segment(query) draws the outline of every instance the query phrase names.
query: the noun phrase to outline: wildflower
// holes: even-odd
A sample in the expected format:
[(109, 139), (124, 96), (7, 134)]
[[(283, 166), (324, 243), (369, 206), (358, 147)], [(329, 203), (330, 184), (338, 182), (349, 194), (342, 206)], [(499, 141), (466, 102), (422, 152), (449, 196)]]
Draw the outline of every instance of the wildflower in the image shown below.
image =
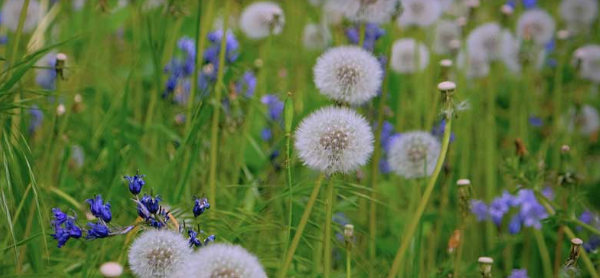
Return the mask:
[(283, 11), (278, 4), (272, 2), (262, 1), (253, 3), (246, 7), (242, 13), (240, 19), (240, 26), (242, 30), (246, 35), (248, 37), (252, 39), (260, 39), (268, 36), (272, 34), (276, 35), (282, 32), (285, 21), (285, 19)]
[(529, 278), (527, 275), (527, 270), (525, 269), (513, 269), (511, 273), (507, 278)]
[(191, 264), (189, 267), (193, 268), (194, 277), (201, 278), (224, 277), (243, 277), (266, 278), (267, 276), (262, 266), (256, 257), (240, 246), (236, 245), (222, 244), (211, 244), (200, 249), (192, 255)]
[(199, 247), (203, 244), (202, 243), (197, 237), (197, 235), (198, 233), (192, 229), (188, 229), (188, 234), (189, 238), (188, 243), (189, 241), (189, 246), (192, 247), (194, 246)]
[(110, 235), (110, 231), (108, 227), (105, 224), (101, 223), (95, 223), (89, 222), (88, 225), (90, 228), (86, 237), (87, 239), (91, 239), (104, 238), (109, 236)]
[(549, 216), (545, 209), (537, 200), (533, 191), (528, 189), (523, 189), (519, 191), (516, 201), (520, 205), (520, 210), (519, 215), (523, 223), (527, 227), (533, 227), (537, 229), (541, 229), (541, 223), (539, 222)]
[(41, 127), (43, 119), (43, 114), (41, 110), (39, 109), (37, 105), (33, 105), (29, 110), (30, 118), (28, 129), (29, 134), (32, 135)]
[(112, 217), (110, 204), (107, 201), (104, 205), (101, 195), (96, 195), (95, 199), (87, 199), (86, 201), (90, 206), (90, 210), (92, 214), (96, 217), (101, 219), (107, 223), (111, 221)]
[(583, 245), (584, 249), (588, 252), (593, 252), (600, 247), (600, 237), (596, 235), (592, 235)]
[(198, 198), (196, 199), (195, 200), (195, 204), (193, 210), (194, 216), (197, 217), (204, 213), (206, 209), (210, 209), (210, 205), (207, 199), (208, 198)]
[(555, 29), (555, 23), (552, 17), (546, 11), (539, 9), (535, 9), (524, 12), (519, 18), (517, 24), (517, 36), (522, 39), (528, 40), (530, 39), (534, 41), (538, 46), (542, 46), (552, 39)]
[(402, 27), (413, 25), (424, 27), (428, 26), (432, 24), (441, 16), (442, 12), (442, 8), (441, 3), (437, 0), (402, 0), (402, 4), (403, 8), (402, 12), (397, 21), (397, 24)]
[(148, 195), (144, 195), (140, 200), (140, 201), (148, 211), (149, 213), (154, 214), (158, 212), (160, 207), (159, 203), (161, 199), (157, 194), (154, 199), (152, 197)]
[[(385, 30), (381, 28), (376, 24), (372, 23), (368, 23), (364, 25), (365, 30), (364, 39), (362, 47), (366, 50), (373, 51), (376, 41), (385, 34)], [(347, 28), (345, 33), (350, 43), (358, 45), (360, 41), (360, 33), (359, 26), (354, 26), (356, 27)]]
[[(5, 0), (1, 9), (0, 16), (2, 19), (2, 24), (8, 29), (13, 32), (16, 32), (19, 24), (21, 11), (23, 7), (25, 0)], [(22, 32), (28, 33), (34, 29), (38, 24), (41, 19), (41, 11), (42, 11), (40, 3), (36, 0), (30, 0), (27, 9), (25, 20), (23, 23)]]
[(101, 265), (99, 270), (102, 275), (103, 276), (107, 278), (119, 277), (122, 275), (123, 271), (123, 266), (117, 262), (106, 262)]
[(428, 132), (420, 131), (405, 132), (396, 140), (392, 144), (388, 156), (388, 162), (395, 173), (408, 179), (431, 176), (436, 165), (441, 148), (440, 142)]
[(389, 22), (392, 16), (396, 11), (399, 5), (399, 0), (353, 0), (349, 1), (343, 2), (343, 7), (344, 15), (350, 20), (354, 22), (383, 24)]
[(204, 244), (204, 245), (208, 245), (207, 244), (215, 241), (215, 235), (212, 235), (208, 236), (206, 239), (205, 237)]
[(423, 71), (427, 66), (429, 62), (429, 51), (425, 45), (411, 38), (401, 39), (395, 41), (392, 47), (391, 60), (391, 68), (398, 73), (413, 73), (419, 71)]
[(346, 173), (350, 172), (363, 165), (367, 162), (373, 151), (373, 134), (369, 125), (365, 119), (353, 110), (347, 108), (327, 107), (314, 112), (303, 120), (300, 124), (296, 132), (295, 146), (298, 151), (300, 159), (309, 167), (329, 174), (337, 172)]
[(579, 32), (581, 28), (586, 28), (590, 26), (594, 22), (597, 17), (598, 13), (598, 4), (597, 0), (562, 0), (559, 9), (561, 18), (566, 22), (569, 27), (569, 30), (573, 32)]
[(246, 71), (243, 75), (241, 79), (236, 83), (236, 92), (245, 96), (245, 97), (250, 98), (254, 95), (255, 89), (256, 89), (257, 81), (256, 77), (252, 71)]
[(457, 64), (459, 68), (466, 71), (466, 76), (471, 79), (476, 78), (482, 78), (488, 76), (490, 71), (490, 66), (488, 60), (484, 55), (478, 54), (467, 54), (464, 52), (459, 52), (457, 59)]
[(509, 192), (504, 191), (500, 197), (494, 199), (491, 203), (489, 207), (488, 212), (492, 220), (496, 225), (500, 225), (502, 221), (503, 216), (508, 212), (511, 206), (515, 205), (515, 201), (513, 196), (508, 193)]
[(283, 112), (284, 104), (284, 102), (280, 100), (279, 99), (276, 95), (266, 95), (261, 98), (261, 102), (267, 106), (269, 117), (270, 120), (276, 122), (281, 120), (281, 116)]
[(132, 176), (127, 176), (123, 177), (128, 181), (129, 181), (129, 189), (132, 194), (136, 195), (140, 193), (142, 188), (145, 184), (145, 181), (142, 179), (146, 176), (144, 175), (139, 175), (139, 173), (131, 177)]
[(499, 24), (495, 23), (486, 23), (472, 30), (467, 37), (467, 47), (470, 57), (481, 57), (488, 61), (491, 61), (500, 58), (502, 54), (502, 30)]
[(57, 65), (56, 53), (51, 52), (42, 57), (36, 64), (37, 67), (36, 72), (36, 83), (46, 90), (54, 90), (56, 81), (57, 74), (55, 69), (56, 63)]
[(508, 229), (510, 234), (517, 234), (521, 229), (521, 225), (522, 221), (520, 216), (518, 215), (520, 214), (515, 214), (511, 219), (509, 223)]
[(75, 223), (75, 217), (69, 216), (58, 208), (53, 208), (52, 210), (54, 218), (51, 222), (54, 233), (50, 235), (58, 242), (58, 249), (65, 245), (67, 241), (71, 238), (80, 238), (82, 234), (81, 230)]
[[(205, 51), (204, 49), (203, 57), (204, 61), (208, 63), (213, 65), (216, 70), (219, 66), (219, 56), (221, 44), (222, 36), (222, 30), (217, 30), (212, 32), (207, 35), (208, 39), (211, 44)], [(232, 63), (236, 60), (238, 56), (238, 52), (239, 44), (235, 37), (231, 31), (226, 31), (225, 58), (226, 63)]]
[(329, 44), (331, 40), (331, 35), (329, 30), (327, 26), (320, 24), (308, 23), (310, 24), (305, 25), (303, 32), (303, 45), (306, 49), (311, 50), (320, 50), (326, 48)]
[(448, 54), (452, 52), (451, 42), (455, 40), (459, 40), (461, 36), (461, 29), (455, 21), (445, 20), (441, 20), (437, 25), (435, 32), (434, 44), (433, 51), (438, 54)]
[(486, 219), (488, 214), (488, 210), (487, 206), (483, 201), (479, 200), (471, 200), (471, 210), (472, 212), (476, 217), (478, 221), (482, 221)]
[(541, 118), (534, 116), (530, 116), (528, 119), (530, 125), (534, 127), (541, 127), (543, 124), (543, 122)]
[(186, 262), (193, 251), (189, 247), (188, 242), (182, 235), (176, 232), (168, 230), (148, 230), (138, 237), (130, 247), (128, 255), (130, 268), (135, 275), (139, 277), (150, 278), (162, 278), (169, 277), (178, 278), (187, 277), (182, 272), (187, 271), (186, 266)]
[(261, 137), (263, 140), (264, 141), (270, 141), (272, 138), (272, 132), (270, 128), (263, 128), (261, 131)]
[[(433, 127), (431, 133), (433, 135), (439, 139), (443, 139), (443, 135), (445, 128), (446, 124), (446, 120), (444, 119), (442, 120), (441, 120), (439, 124)], [(455, 138), (455, 137), (454, 133), (451, 133), (450, 138), (450, 142), (453, 142)]]
[(378, 60), (370, 53), (358, 47), (352, 46), (340, 46), (329, 50), (319, 57), (314, 68), (314, 82), (320, 92), (334, 100), (346, 102), (355, 105), (359, 105), (364, 103), (376, 96), (381, 84), (383, 74)]

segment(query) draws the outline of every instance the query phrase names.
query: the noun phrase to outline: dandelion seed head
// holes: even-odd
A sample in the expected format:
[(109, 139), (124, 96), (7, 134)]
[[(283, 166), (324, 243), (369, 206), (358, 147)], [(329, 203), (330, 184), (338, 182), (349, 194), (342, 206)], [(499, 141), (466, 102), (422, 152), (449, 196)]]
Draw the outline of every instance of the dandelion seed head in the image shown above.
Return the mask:
[(527, 11), (520, 16), (517, 23), (517, 36), (521, 39), (529, 40), (530, 39), (534, 41), (539, 46), (543, 46), (551, 40), (554, 34), (555, 28), (555, 23), (551, 15), (545, 11), (540, 9), (533, 9)]
[(350, 20), (354, 22), (358, 22), (382, 24), (389, 22), (392, 16), (397, 9), (399, 1), (397, 0), (349, 0), (344, 2), (343, 1), (344, 9), (344, 15)]
[(597, 0), (563, 0), (559, 6), (559, 10), (561, 18), (566, 22), (570, 30), (577, 32), (579, 29), (587, 27), (594, 22), (597, 17), (599, 8)]
[(486, 77), (490, 71), (490, 66), (488, 60), (483, 55), (479, 54), (465, 54), (465, 52), (460, 52), (457, 58), (457, 64), (459, 68), (466, 71), (466, 75), (469, 79)]
[(189, 265), (193, 273), (192, 277), (199, 278), (242, 278), (246, 277), (259, 278), (267, 278), (266, 274), (258, 259), (252, 254), (240, 246), (236, 245), (214, 243), (207, 246), (200, 248), (191, 258)]
[(424, 70), (429, 63), (429, 51), (425, 45), (411, 38), (401, 39), (395, 41), (392, 47), (391, 61), (391, 68), (398, 73), (412, 73)]
[(130, 267), (132, 271), (136, 276), (145, 278), (180, 277), (187, 277), (182, 274), (184, 268), (185, 262), (191, 254), (192, 250), (189, 247), (188, 242), (181, 234), (165, 229), (161, 230), (149, 230), (145, 232), (138, 238), (134, 242), (131, 246), (128, 253)]
[(320, 50), (326, 48), (329, 44), (331, 40), (331, 35), (329, 30), (327, 26), (324, 26), (320, 24), (310, 23), (304, 27), (303, 34), (303, 44), (306, 49), (311, 50)]
[(371, 128), (366, 120), (354, 111), (348, 108), (327, 107), (316, 111), (304, 119), (300, 124), (295, 135), (296, 139), (295, 146), (298, 151), (300, 159), (309, 167), (329, 174), (338, 172), (347, 173), (367, 163), (373, 151), (373, 134)]
[(580, 110), (581, 111), (576, 112), (575, 109), (570, 109), (569, 114), (569, 123), (568, 130), (573, 131), (571, 130), (577, 129), (584, 136), (589, 136), (596, 132), (600, 129), (600, 115), (597, 110), (597, 109), (589, 105), (583, 105)]
[(335, 100), (340, 101), (347, 102), (353, 105), (357, 105), (362, 104), (376, 96), (381, 85), (383, 73), (377, 58), (370, 53), (358, 47), (352, 46), (341, 46), (329, 50), (319, 57), (314, 68), (314, 80), (317, 87), (323, 94)]
[(417, 26), (424, 27), (428, 26), (432, 24), (441, 16), (442, 12), (442, 8), (441, 3), (437, 0), (402, 0), (402, 8), (403, 6), (402, 14), (398, 17), (397, 22), (398, 26), (403, 27), (414, 25)]
[(438, 54), (447, 54), (453, 51), (451, 44), (451, 42), (455, 40), (459, 40), (461, 35), (461, 29), (459, 25), (455, 21), (445, 20), (441, 20), (437, 25), (435, 32), (433, 51)]
[(256, 2), (246, 7), (242, 13), (240, 20), (240, 28), (246, 35), (248, 37), (252, 39), (260, 39), (268, 36), (272, 34), (276, 35), (282, 32), (285, 22), (285, 17), (283, 11), (279, 5), (272, 2), (265, 1), (263, 2)]
[(470, 56), (476, 55), (491, 61), (501, 57), (502, 47), (502, 31), (500, 25), (496, 23), (487, 23), (478, 27), (471, 31), (467, 39), (467, 48)]
[[(16, 32), (18, 27), (21, 11), (23, 7), (25, 0), (7, 0), (6, 2), (5, 0), (0, 13), (2, 20), (1, 24), (13, 32)], [(42, 13), (41, 7), (38, 1), (34, 0), (30, 0), (29, 2), (25, 20), (23, 24), (22, 32), (28, 33), (36, 27), (42, 16), (41, 11)]]
[(585, 79), (589, 80), (595, 83), (600, 83), (600, 45), (593, 44), (589, 44), (579, 48), (575, 52), (575, 56), (579, 62), (580, 76)]
[(405, 133), (393, 142), (388, 153), (388, 162), (392, 170), (397, 174), (408, 179), (430, 176), (433, 172), (437, 162), (441, 149), (441, 145), (437, 138), (432, 135), (428, 132), (420, 131), (414, 131)]

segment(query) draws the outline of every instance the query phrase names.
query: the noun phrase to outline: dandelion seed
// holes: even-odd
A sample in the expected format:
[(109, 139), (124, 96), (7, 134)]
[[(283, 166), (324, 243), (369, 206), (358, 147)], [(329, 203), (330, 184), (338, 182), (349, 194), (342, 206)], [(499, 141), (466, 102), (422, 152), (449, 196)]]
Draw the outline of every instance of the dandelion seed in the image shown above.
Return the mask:
[(313, 70), (315, 84), (321, 93), (335, 100), (349, 103), (353, 105), (359, 105), (365, 103), (376, 95), (381, 85), (383, 73), (377, 58), (370, 53), (358, 47), (352, 46), (341, 46), (331, 49), (319, 57)]
[(177, 232), (166, 230), (149, 230), (145, 232), (138, 238), (134, 242), (130, 247), (128, 255), (130, 267), (133, 273), (140, 278), (164, 278), (168, 277), (179, 278), (188, 277), (183, 274), (187, 269), (184, 267), (192, 252), (186, 239)]
[(193, 277), (198, 278), (219, 278), (242, 277), (263, 278), (267, 277), (262, 266), (257, 258), (239, 245), (219, 244), (212, 244), (201, 248), (192, 256), (188, 267), (193, 270)]
[(393, 70), (398, 73), (413, 73), (419, 71), (423, 71), (429, 63), (429, 52), (427, 48), (424, 44), (420, 43), (413, 39), (409, 38), (410, 39), (400, 39), (395, 41), (392, 47), (391, 61), (390, 65)]
[(441, 16), (442, 12), (442, 8), (441, 3), (437, 0), (402, 0), (402, 5), (403, 9), (401, 15), (397, 18), (397, 23), (399, 27), (404, 27), (414, 25), (422, 27), (428, 26), (432, 24)]
[(263, 1), (265, 2), (255, 2), (246, 7), (242, 13), (240, 19), (240, 28), (246, 35), (248, 37), (252, 39), (260, 39), (268, 36), (272, 34), (276, 35), (282, 32), (285, 21), (285, 19), (283, 11), (278, 4), (271, 2)]
[(421, 131), (405, 132), (396, 140), (392, 143), (388, 157), (388, 162), (392, 170), (397, 174), (408, 179), (424, 177), (430, 176), (433, 172), (437, 162), (441, 149), (441, 145), (437, 138), (432, 135), (428, 132)]
[(373, 151), (373, 133), (367, 121), (353, 110), (346, 108), (327, 107), (319, 110), (306, 117), (300, 124), (295, 135), (296, 140), (295, 145), (301, 160), (310, 168), (330, 174), (338, 172), (345, 173), (355, 170), (359, 167), (367, 163)]
[(554, 34), (555, 28), (555, 23), (552, 17), (546, 11), (539, 9), (535, 9), (524, 12), (519, 18), (517, 24), (517, 36), (522, 39), (528, 40), (532, 40), (539, 46), (543, 46), (551, 40)]
[(311, 50), (321, 50), (327, 47), (331, 40), (331, 35), (328, 27), (324, 26), (320, 24), (309, 23), (304, 27), (303, 34), (303, 45), (306, 49)]
[[(25, 0), (5, 0), (0, 13), (0, 17), (2, 18), (1, 24), (11, 31), (16, 32), (18, 27), (21, 11), (23, 7)], [(40, 5), (38, 1), (34, 0), (30, 0), (29, 2), (27, 11), (23, 25), (22, 32), (28, 33), (34, 29), (38, 24), (41, 19), (42, 14), (42, 10)]]

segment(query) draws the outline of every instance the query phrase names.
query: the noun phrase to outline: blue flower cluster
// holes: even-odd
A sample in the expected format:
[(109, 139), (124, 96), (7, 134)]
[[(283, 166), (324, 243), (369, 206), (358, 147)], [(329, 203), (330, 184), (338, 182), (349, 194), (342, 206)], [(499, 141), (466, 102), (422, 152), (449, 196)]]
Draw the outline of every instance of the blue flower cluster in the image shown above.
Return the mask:
[[(508, 229), (511, 234), (515, 234), (519, 232), (522, 226), (529, 227), (533, 227), (537, 229), (541, 229), (541, 220), (547, 218), (548, 214), (545, 208), (540, 204), (536, 198), (533, 190), (527, 189), (521, 189), (516, 196), (504, 191), (502, 195), (492, 200), (488, 206), (482, 200), (471, 200), (471, 210), (478, 221), (483, 221), (489, 219), (499, 227), (502, 223), (505, 215), (508, 214), (511, 208), (517, 208), (518, 212), (511, 219), (508, 225)], [(551, 190), (545, 190), (544, 195), (550, 198), (552, 194)]]
[[(593, 227), (600, 230), (600, 216), (599, 216), (587, 210), (582, 212), (579, 218), (580, 221)], [(589, 236), (588, 240), (585, 241), (583, 245), (584, 249), (588, 252), (593, 252), (600, 247), (600, 236), (596, 235), (597, 234), (593, 234)], [(579, 231), (583, 230), (582, 227), (577, 227), (578, 232)]]
[[(76, 239), (81, 238), (83, 233), (86, 233), (85, 239), (90, 240), (128, 233), (139, 223), (124, 227), (108, 226), (112, 219), (111, 203), (104, 201), (101, 195), (97, 195), (92, 199), (85, 200), (89, 205), (90, 213), (97, 218), (96, 222), (87, 222), (87, 228), (81, 228), (75, 223), (76, 217), (67, 215), (58, 208), (52, 208), (53, 218), (51, 223), (54, 231), (51, 235), (58, 243), (59, 248), (65, 245), (68, 240), (72, 238)], [(160, 205), (161, 199), (158, 195), (153, 197), (145, 193), (141, 198), (138, 197), (146, 183), (143, 178), (146, 176), (138, 174), (124, 177), (128, 182), (129, 191), (135, 196), (133, 200), (137, 205), (137, 213), (140, 218), (144, 220), (143, 223), (149, 227), (158, 229), (165, 228), (172, 218), (172, 214)], [(206, 198), (196, 198), (194, 203), (193, 212), (195, 217), (198, 217), (211, 207)], [(187, 232), (190, 239), (190, 246), (202, 246), (202, 242), (206, 244), (215, 240), (215, 236), (211, 235), (202, 241), (197, 237), (199, 233), (190, 228)], [(185, 222), (183, 227), (179, 227), (181, 233), (185, 230)]]
[[(365, 27), (365, 36), (362, 47), (366, 50), (373, 51), (376, 41), (385, 34), (385, 31), (376, 24), (372, 23), (367, 23)], [(360, 30), (358, 25), (354, 27), (350, 27), (346, 29), (346, 36), (351, 44), (359, 44), (360, 40)]]
[[(276, 95), (266, 95), (262, 97), (261, 101), (267, 108), (268, 115), (268, 119), (270, 123), (274, 123), (281, 124), (282, 120), (282, 115), (284, 107), (284, 102), (279, 99)], [(261, 138), (265, 141), (270, 141), (272, 138), (272, 129), (269, 127), (265, 127), (261, 132)]]
[(44, 67), (37, 70), (36, 79), (36, 83), (44, 89), (47, 90), (54, 90), (56, 85), (56, 79), (57, 75), (55, 67), (56, 67), (56, 55), (53, 53), (48, 53), (41, 61), (43, 64), (40, 66)]
[[(537, 1), (535, 0), (522, 0), (520, 1), (525, 9), (533, 9), (537, 7)], [(505, 3), (508, 5), (514, 9), (515, 9), (517, 5), (517, 1), (515, 0), (510, 0)]]
[(506, 278), (528, 278), (527, 274), (527, 270), (525, 269), (513, 269), (513, 270), (509, 276)]
[(238, 94), (243, 95), (248, 98), (251, 98), (254, 94), (256, 88), (257, 82), (257, 81), (256, 77), (252, 71), (248, 70), (243, 75), (241, 79), (236, 82), (236, 91)]

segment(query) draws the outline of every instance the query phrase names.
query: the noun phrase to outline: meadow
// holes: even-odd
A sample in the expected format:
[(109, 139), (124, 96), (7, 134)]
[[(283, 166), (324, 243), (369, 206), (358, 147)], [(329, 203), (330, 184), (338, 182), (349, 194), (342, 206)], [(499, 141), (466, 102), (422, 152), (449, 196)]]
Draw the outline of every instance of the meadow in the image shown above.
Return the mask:
[(308, 277), (507, 277), (511, 278), (600, 277), (600, 114), (600, 24), (598, 0), (269, 0), (1, 0), (0, 11), (0, 277), (195, 277), (218, 278)]

